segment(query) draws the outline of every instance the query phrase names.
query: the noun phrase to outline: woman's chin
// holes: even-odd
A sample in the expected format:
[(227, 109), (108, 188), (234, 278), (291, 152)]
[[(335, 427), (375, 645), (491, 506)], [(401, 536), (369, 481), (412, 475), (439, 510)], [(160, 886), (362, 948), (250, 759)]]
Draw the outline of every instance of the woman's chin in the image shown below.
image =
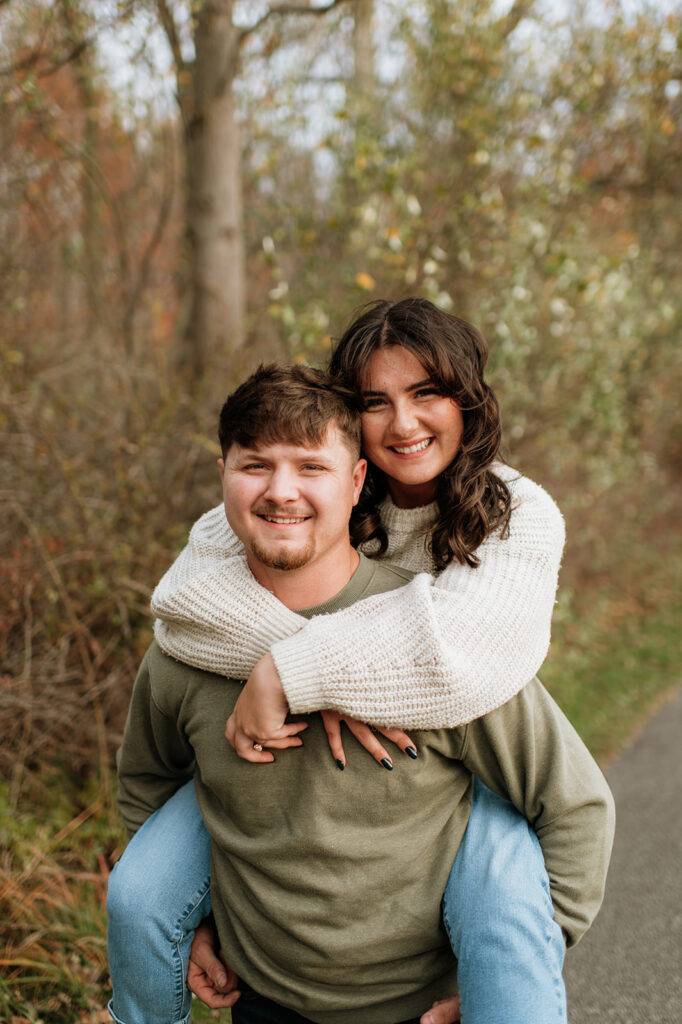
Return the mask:
[(430, 477), (423, 479), (389, 477), (388, 482), (390, 494), (395, 505), (402, 508), (413, 508), (429, 504), (435, 500), (437, 488), (437, 480)]

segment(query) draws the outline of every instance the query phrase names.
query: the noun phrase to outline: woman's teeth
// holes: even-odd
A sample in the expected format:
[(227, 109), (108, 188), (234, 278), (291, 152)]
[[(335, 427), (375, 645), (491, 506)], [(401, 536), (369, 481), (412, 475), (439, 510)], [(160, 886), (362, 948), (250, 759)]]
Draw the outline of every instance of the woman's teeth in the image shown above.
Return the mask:
[(431, 444), (433, 439), (430, 438), (409, 446), (401, 447), (395, 445), (390, 447), (399, 454), (411, 454), (415, 452), (423, 450)]

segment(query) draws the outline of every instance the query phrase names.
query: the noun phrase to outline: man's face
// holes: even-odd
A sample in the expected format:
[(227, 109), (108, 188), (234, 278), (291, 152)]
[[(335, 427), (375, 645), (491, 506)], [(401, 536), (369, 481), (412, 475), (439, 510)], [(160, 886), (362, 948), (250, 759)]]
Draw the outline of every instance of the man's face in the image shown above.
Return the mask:
[(223, 488), (223, 497), (228, 522), (245, 547), (250, 566), (254, 570), (253, 560), (271, 569), (291, 571), (322, 562), (349, 548), (348, 524), (352, 508), (357, 502), (364, 481), (366, 462), (353, 457), (336, 426), (332, 423), (322, 444), (317, 447), (300, 446), (283, 442), (246, 448), (233, 444), (219, 464)]

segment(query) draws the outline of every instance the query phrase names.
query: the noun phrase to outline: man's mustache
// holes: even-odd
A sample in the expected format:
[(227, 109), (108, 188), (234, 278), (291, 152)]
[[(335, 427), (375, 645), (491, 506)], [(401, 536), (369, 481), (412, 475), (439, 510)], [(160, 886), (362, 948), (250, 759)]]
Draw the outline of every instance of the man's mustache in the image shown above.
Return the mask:
[(284, 509), (276, 507), (257, 507), (252, 510), (254, 515), (282, 518), (309, 518), (313, 515), (310, 510), (300, 509), (302, 510), (288, 508)]

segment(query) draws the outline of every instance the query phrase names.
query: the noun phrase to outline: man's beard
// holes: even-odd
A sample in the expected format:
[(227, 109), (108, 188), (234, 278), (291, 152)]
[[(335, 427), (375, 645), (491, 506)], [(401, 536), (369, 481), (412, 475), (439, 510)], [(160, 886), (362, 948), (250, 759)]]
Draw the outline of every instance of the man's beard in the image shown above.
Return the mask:
[(262, 545), (257, 540), (251, 540), (250, 547), (252, 553), (259, 562), (265, 566), (276, 570), (289, 571), (302, 568), (310, 561), (314, 553), (314, 545), (312, 540), (302, 548), (290, 551), (285, 548), (274, 551)]

